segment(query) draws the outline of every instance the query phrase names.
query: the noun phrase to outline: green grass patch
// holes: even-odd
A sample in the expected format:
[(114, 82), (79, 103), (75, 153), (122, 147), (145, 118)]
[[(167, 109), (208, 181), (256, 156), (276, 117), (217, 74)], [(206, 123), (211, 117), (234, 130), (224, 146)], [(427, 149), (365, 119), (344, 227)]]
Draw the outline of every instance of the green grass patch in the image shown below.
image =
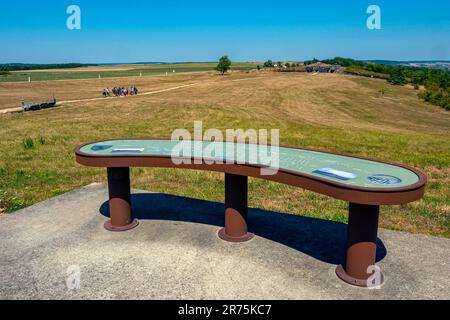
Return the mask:
[[(280, 128), (281, 144), (355, 154), (410, 165), (427, 172), (429, 179), (426, 195), (422, 200), (407, 205), (382, 207), (381, 226), (385, 228), (450, 237), (450, 134), (443, 124), (444, 111), (437, 107), (426, 114), (425, 105), (417, 99), (415, 91), (393, 87), (383, 100), (379, 96), (380, 81), (347, 77), (338, 78), (354, 94), (340, 94), (336, 88), (331, 95), (346, 100), (345, 110), (341, 111), (333, 99), (318, 100), (316, 90), (305, 90), (306, 82), (296, 87), (298, 80), (318, 81), (313, 87), (326, 83), (320, 75), (313, 77), (281, 76), (277, 74), (265, 82), (261, 80), (223, 83), (152, 96), (126, 100), (114, 100), (110, 103), (96, 102), (22, 115), (11, 115), (1, 118), (0, 137), (0, 210), (11, 212), (93, 182), (106, 182), (105, 170), (85, 167), (76, 164), (73, 149), (80, 143), (103, 139), (153, 137), (169, 138), (172, 131), (178, 128), (192, 130), (193, 120), (203, 120), (204, 128), (251, 128), (255, 129)], [(256, 179), (250, 179), (249, 204), (253, 207), (342, 222), (347, 220), (347, 204), (322, 195), (283, 185)], [(132, 187), (213, 201), (223, 201), (223, 175), (218, 173), (170, 169), (140, 168), (132, 170)], [(362, 105), (376, 109), (374, 118), (358, 112)], [(322, 122), (324, 116), (331, 114), (336, 121), (351, 119), (345, 126), (340, 123)], [(391, 125), (392, 113), (405, 105), (410, 108), (396, 114), (399, 124)], [(315, 118), (307, 114), (318, 104), (324, 112)], [(288, 86), (276, 88), (289, 80)], [(423, 129), (424, 120), (428, 127)], [(385, 102), (389, 106), (383, 109)]]

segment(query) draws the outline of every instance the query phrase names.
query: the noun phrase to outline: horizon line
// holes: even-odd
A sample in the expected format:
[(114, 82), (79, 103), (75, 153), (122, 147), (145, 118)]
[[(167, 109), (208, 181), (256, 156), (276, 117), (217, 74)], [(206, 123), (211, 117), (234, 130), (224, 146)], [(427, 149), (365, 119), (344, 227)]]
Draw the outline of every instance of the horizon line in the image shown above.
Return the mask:
[[(154, 64), (180, 64), (203, 63), (216, 63), (219, 61), (159, 61), (125, 62), (72, 62), (53, 62), (49, 63), (19, 62), (0, 62), (0, 65), (45, 65), (68, 64), (79, 64), (88, 66), (91, 65), (131, 65)], [(422, 63), (439, 62), (450, 63), (450, 60), (442, 59), (431, 59), (427, 60), (421, 59), (414, 60), (382, 59), (359, 59), (349, 58), (357, 61), (370, 62), (376, 62), (382, 61), (387, 62), (410, 63)], [(287, 62), (302, 62), (315, 59), (317, 58), (312, 58), (310, 59), (302, 59), (298, 60), (290, 59), (285, 60), (273, 59), (269, 59), (267, 60)], [(265, 61), (249, 61), (235, 60), (234, 63), (262, 63)], [(316, 59), (320, 61), (337, 58), (338, 57), (333, 58), (320, 59)]]

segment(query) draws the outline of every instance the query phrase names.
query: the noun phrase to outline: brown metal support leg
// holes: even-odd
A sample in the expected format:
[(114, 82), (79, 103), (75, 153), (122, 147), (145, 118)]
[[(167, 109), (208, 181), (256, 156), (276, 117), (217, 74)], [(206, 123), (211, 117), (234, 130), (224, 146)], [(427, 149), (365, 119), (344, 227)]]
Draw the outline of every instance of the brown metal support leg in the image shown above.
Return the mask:
[(221, 239), (231, 242), (242, 242), (247, 241), (253, 238), (254, 234), (248, 232), (247, 218), (248, 202), (248, 178), (249, 177), (231, 174), (225, 174), (225, 228), (221, 229), (218, 234)]
[(108, 178), (109, 198), (110, 220), (103, 225), (108, 231), (125, 231), (134, 228), (138, 225), (138, 220), (132, 218), (131, 198), (130, 179), (130, 168), (107, 168)]
[(379, 210), (379, 206), (365, 205), (350, 203), (349, 210), (349, 217), (346, 261), (345, 266), (341, 265), (337, 267), (336, 272), (339, 278), (348, 283), (356, 286), (365, 287), (380, 286), (385, 279), (379, 268), (375, 266), (376, 260), (377, 236), (378, 230)]

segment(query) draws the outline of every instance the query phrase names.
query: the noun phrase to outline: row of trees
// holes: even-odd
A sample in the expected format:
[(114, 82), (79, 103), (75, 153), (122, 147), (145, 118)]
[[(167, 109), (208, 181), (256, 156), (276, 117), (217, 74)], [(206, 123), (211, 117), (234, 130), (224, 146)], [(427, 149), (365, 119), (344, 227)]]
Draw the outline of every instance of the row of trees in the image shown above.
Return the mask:
[[(223, 75), (231, 68), (232, 63), (228, 56), (224, 56), (219, 59), (219, 62), (216, 68), (217, 71), (221, 72), (222, 76)], [(279, 62), (276, 64), (273, 63), (272, 60), (267, 60), (263, 65), (264, 68), (272, 68), (276, 66), (278, 67), (282, 67), (291, 68), (298, 67), (302, 64), (298, 63), (291, 63), (287, 62), (285, 63)], [(259, 69), (260, 71), (261, 67), (259, 64), (257, 67), (258, 71)]]
[(321, 62), (328, 64), (335, 65), (340, 65), (344, 67), (356, 66), (360, 66), (360, 67), (365, 65), (365, 62), (356, 60), (349, 58), (336, 57), (332, 59), (328, 59), (320, 61), (316, 59), (315, 59), (311, 61), (312, 63)]
[(18, 71), (33, 70), (54, 69), (76, 68), (86, 66), (92, 66), (94, 65), (89, 65), (77, 63), (68, 63), (64, 64), (0, 64), (0, 71)]
[(299, 63), (291, 62), (282, 63), (284, 62), (279, 61), (276, 63), (275, 63), (271, 60), (267, 60), (263, 65), (264, 68), (272, 68), (276, 66), (279, 67), (284, 67), (289, 68), (298, 67), (302, 65)]
[(438, 105), (450, 111), (450, 71), (438, 70), (426, 68), (418, 68), (402, 66), (388, 66), (369, 64), (363, 67), (364, 69), (375, 72), (389, 75), (388, 83), (389, 82), (394, 85), (401, 85), (412, 84), (417, 90), (421, 86), (425, 87), (425, 91), (419, 93), (419, 97), (435, 105)]

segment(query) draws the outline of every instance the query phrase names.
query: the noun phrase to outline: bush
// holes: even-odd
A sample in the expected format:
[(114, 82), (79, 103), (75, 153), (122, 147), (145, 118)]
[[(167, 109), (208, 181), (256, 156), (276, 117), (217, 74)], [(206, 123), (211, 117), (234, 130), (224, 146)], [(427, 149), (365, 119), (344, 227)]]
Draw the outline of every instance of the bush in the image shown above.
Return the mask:
[(266, 68), (270, 68), (274, 67), (272, 60), (269, 60), (265, 62), (263, 66)]
[(45, 137), (41, 136), (38, 138), (38, 141), (40, 145), (44, 145), (46, 144), (46, 140)]
[(419, 93), (419, 97), (424, 100), (432, 104), (440, 106), (447, 110), (450, 110), (450, 96), (448, 92), (443, 91), (433, 90), (427, 89), (424, 93)]
[(320, 62), (321, 61), (315, 58), (312, 60), (308, 60), (304, 61), (304, 65), (308, 65), (313, 64)]
[(26, 150), (34, 148), (34, 142), (32, 138), (30, 137), (28, 137), (23, 140), (23, 146), (25, 150), (26, 148)]
[(380, 95), (383, 96), (387, 93), (387, 88), (383, 87), (382, 86), (379, 90)]

